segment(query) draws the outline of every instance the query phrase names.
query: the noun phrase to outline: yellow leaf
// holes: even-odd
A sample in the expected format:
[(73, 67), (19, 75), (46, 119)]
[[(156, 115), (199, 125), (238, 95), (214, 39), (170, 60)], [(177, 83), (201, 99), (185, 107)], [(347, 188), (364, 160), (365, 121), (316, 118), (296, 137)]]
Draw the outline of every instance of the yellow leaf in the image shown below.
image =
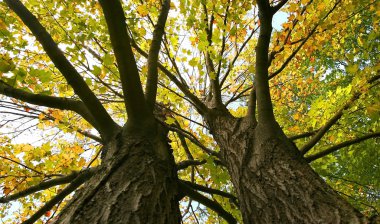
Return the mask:
[(147, 6), (143, 5), (141, 5), (137, 7), (137, 12), (138, 12), (140, 16), (144, 17), (148, 15), (149, 11), (148, 12)]
[(0, 21), (0, 30), (7, 30), (7, 26), (1, 18)]
[(3, 190), (3, 194), (6, 195), (7, 195), (12, 191), (11, 188), (7, 187), (4, 187)]
[(166, 123), (170, 125), (171, 124), (175, 123), (175, 119), (171, 117), (167, 117), (165, 121)]
[(174, 3), (172, 2), (170, 2), (170, 9), (176, 9), (176, 7)]

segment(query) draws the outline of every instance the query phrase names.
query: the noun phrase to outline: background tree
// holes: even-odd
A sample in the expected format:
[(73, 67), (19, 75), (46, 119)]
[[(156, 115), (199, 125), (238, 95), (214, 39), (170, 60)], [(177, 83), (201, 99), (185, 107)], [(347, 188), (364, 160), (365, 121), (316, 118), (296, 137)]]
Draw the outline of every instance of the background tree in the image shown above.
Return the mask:
[[(170, 223), (215, 223), (221, 221), (232, 223), (359, 223), (376, 214), (379, 207), (379, 170), (378, 165), (379, 109), (379, 2), (374, 0), (356, 1), (346, 0), (232, 1), (228, 0), (160, 1), (34, 1), (0, 0), (0, 82), (2, 126), (0, 159), (2, 218), (25, 223), (56, 221), (60, 223)], [(280, 26), (271, 27), (277, 14), (286, 21)], [(310, 163), (319, 175), (312, 170)]]

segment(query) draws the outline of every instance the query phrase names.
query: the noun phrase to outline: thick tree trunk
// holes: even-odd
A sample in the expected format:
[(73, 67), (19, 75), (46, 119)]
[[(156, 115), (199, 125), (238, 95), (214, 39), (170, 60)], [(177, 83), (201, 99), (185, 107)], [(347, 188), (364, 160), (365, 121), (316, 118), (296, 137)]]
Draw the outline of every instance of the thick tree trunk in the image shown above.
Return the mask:
[(333, 190), (318, 176), (304, 160), (294, 145), (286, 137), (279, 126), (275, 123), (269, 126), (257, 125), (247, 119), (237, 119), (229, 115), (214, 114), (208, 117), (208, 122), (211, 128), (213, 136), (220, 146), (222, 157), (225, 161), (233, 183), (236, 189), (240, 203), (240, 208), (243, 215), (243, 219), (245, 224), (264, 223), (365, 223), (364, 217)]
[(125, 224), (129, 223), (134, 224), (171, 224), (180, 222), (180, 214), (178, 202), (177, 187), (177, 179), (175, 166), (173, 158), (165, 136), (157, 137), (152, 138), (143, 138), (119, 137), (107, 145), (108, 151), (105, 158), (102, 163), (100, 171), (81, 188), (83, 189), (78, 192), (61, 213), (56, 223), (74, 224), (101, 224), (110, 223), (114, 224), (121, 223)]

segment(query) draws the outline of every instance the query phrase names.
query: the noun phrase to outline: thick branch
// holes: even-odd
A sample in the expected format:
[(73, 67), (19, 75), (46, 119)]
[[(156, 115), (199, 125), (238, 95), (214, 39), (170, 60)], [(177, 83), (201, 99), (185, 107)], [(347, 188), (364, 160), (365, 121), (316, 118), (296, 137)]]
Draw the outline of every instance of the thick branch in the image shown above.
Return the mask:
[(114, 53), (117, 61), (124, 97), (129, 122), (133, 123), (144, 120), (148, 117), (152, 116), (152, 113), (149, 114), (146, 106), (145, 99), (141, 83), (137, 66), (130, 43), (130, 38), (127, 32), (125, 15), (120, 0), (99, 0), (101, 6), (106, 20)]
[(378, 133), (373, 133), (351, 140), (346, 141), (333, 146), (327, 149), (313, 155), (309, 156), (308, 156), (305, 158), (307, 162), (311, 162), (318, 159), (323, 157), (336, 151), (342, 148), (355, 144), (359, 143), (368, 139), (380, 137), (380, 132), (376, 132)]
[(153, 37), (149, 51), (148, 60), (148, 71), (145, 96), (149, 110), (153, 111), (156, 100), (157, 91), (158, 69), (158, 59), (160, 48), (164, 33), (165, 26), (168, 15), (170, 8), (170, 0), (164, 0), (162, 5), (161, 10), (159, 17), (153, 33)]
[(237, 223), (237, 222), (233, 216), (225, 210), (224, 210), (222, 206), (210, 199), (195, 191), (190, 187), (186, 184), (179, 182), (180, 189), (182, 190), (184, 194), (188, 196), (192, 199), (202, 204), (216, 212), (219, 215), (226, 220), (229, 224), (233, 224)]
[(255, 80), (256, 94), (258, 117), (258, 123), (271, 123), (275, 121), (269, 88), (268, 75), (268, 69), (269, 65), (268, 56), (268, 51), (271, 37), (272, 27), (272, 15), (270, 6), (268, 0), (258, 0), (257, 3), (259, 7), (259, 18), (261, 22), (260, 32), (259, 34), (258, 43), (256, 47), (256, 73)]
[(54, 41), (50, 35), (33, 14), (18, 0), (5, 0), (6, 4), (18, 15), (23, 22), (30, 30), (43, 47), (45, 51), (55, 65), (65, 78), (70, 86), (74, 89), (74, 91), (84, 103), (89, 110), (96, 119), (97, 126), (103, 138), (108, 139), (113, 136), (114, 132), (117, 128), (117, 124), (112, 119), (100, 102), (71, 63), (67, 59)]
[(36, 221), (48, 211), (52, 209), (55, 205), (61, 201), (68, 195), (74, 191), (82, 184), (87, 181), (90, 177), (92, 177), (96, 170), (97, 169), (93, 169), (91, 170), (87, 170), (80, 173), (80, 175), (75, 178), (72, 182), (53, 198), (49, 201), (34, 214), (27, 220), (22, 223), (25, 224), (32, 224)]
[(75, 112), (79, 114), (87, 121), (97, 129), (100, 128), (92, 115), (88, 110), (84, 103), (80, 101), (67, 98), (48, 96), (40, 94), (35, 94), (27, 92), (26, 91), (14, 88), (0, 81), (0, 94), (1, 94), (29, 103), (36, 105), (59, 109), (64, 110), (70, 110)]
[[(61, 185), (69, 183), (74, 179), (81, 173), (78, 172), (73, 172), (72, 174), (62, 177), (60, 177), (42, 182), (36, 185), (12, 195), (0, 198), (0, 203), (6, 203), (21, 198), (39, 191), (43, 190), (59, 185)], [(85, 171), (88, 172), (90, 171)]]

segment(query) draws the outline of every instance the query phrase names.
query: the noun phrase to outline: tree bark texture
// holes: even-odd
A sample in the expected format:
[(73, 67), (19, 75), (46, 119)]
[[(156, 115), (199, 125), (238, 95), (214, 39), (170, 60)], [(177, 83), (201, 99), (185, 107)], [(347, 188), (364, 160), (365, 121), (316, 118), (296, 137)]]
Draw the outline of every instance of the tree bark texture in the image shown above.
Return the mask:
[(248, 224), (263, 223), (306, 223), (310, 224), (317, 223), (366, 223), (365, 219), (361, 213), (356, 210), (342, 198), (316, 174), (304, 159), (294, 144), (289, 141), (276, 122), (269, 127), (257, 124), (246, 118), (237, 119), (226, 113), (214, 113), (207, 118), (210, 129), (221, 150), (221, 155), (226, 164), (233, 183), (237, 192), (244, 223)]
[(92, 177), (64, 208), (56, 222), (57, 223), (74, 224), (103, 224), (107, 223), (114, 224), (122, 223), (145, 224), (172, 224), (180, 222), (180, 215), (177, 190), (177, 178), (174, 160), (172, 155), (165, 135), (157, 135), (154, 137), (126, 137), (121, 134), (107, 145), (108, 151), (103, 161), (99, 172)]

